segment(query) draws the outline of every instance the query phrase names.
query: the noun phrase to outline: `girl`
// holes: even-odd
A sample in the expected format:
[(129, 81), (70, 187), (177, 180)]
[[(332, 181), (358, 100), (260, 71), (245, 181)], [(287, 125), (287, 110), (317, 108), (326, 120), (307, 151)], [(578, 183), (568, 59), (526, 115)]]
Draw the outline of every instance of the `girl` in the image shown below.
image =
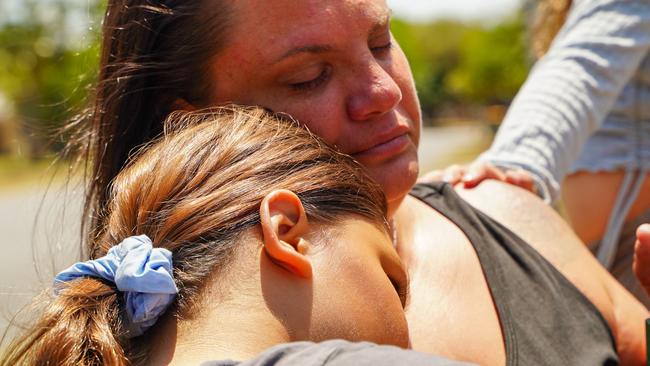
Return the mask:
[[(399, 348), (340, 342), (281, 344), (298, 341), (320, 341), (342, 338), (352, 341), (369, 341), (406, 348), (410, 343), (403, 309), (407, 289), (406, 274), (393, 247), (385, 219), (386, 205), (383, 193), (356, 162), (330, 148), (291, 121), (273, 116), (259, 109), (230, 108), (186, 115), (176, 114), (168, 121), (179, 132), (168, 134), (137, 157), (117, 177), (112, 186), (109, 209), (95, 243), (98, 253), (93, 261), (78, 263), (56, 277), (55, 290), (59, 293), (33, 328), (10, 348), (1, 365), (35, 364), (62, 365), (198, 364), (210, 360), (249, 360), (269, 347), (279, 345), (261, 356), (260, 364), (307, 365), (347, 365), (356, 359), (375, 364), (454, 365), (459, 364)], [(217, 361), (217, 365), (234, 363)]]

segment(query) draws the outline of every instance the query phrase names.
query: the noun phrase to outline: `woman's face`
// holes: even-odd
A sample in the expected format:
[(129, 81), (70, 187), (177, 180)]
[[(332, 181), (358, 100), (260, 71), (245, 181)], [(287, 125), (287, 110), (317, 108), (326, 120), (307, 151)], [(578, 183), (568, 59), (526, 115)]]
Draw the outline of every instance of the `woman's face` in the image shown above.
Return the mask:
[(383, 0), (242, 0), (234, 2), (233, 23), (227, 45), (214, 60), (215, 104), (233, 103), (261, 105), (277, 112), (288, 113), (302, 122), (313, 132), (342, 151), (355, 157), (383, 187), (392, 212), (414, 184), (418, 173), (417, 152), (420, 130), (420, 109), (408, 63), (402, 51), (392, 37), (389, 28), (390, 11)]
[(405, 270), (387, 234), (368, 222), (360, 219), (347, 219), (336, 228), (332, 236), (310, 256), (313, 269), (313, 301), (309, 340), (316, 341), (339, 338), (355, 341), (369, 341), (380, 344), (389, 344), (405, 347), (409, 346), (408, 326), (405, 318), (404, 307), (406, 302), (408, 283)]

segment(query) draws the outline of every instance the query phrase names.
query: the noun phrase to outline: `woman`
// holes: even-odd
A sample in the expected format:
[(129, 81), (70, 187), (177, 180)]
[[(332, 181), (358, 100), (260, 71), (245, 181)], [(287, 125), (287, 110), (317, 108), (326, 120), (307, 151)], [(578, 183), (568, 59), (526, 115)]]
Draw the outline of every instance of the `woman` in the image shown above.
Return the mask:
[[(645, 222), (650, 222), (650, 180), (646, 179), (650, 168), (650, 43), (650, 4), (646, 1), (596, 0), (541, 1), (534, 45), (539, 60), (512, 105), (492, 146), (469, 171), (465, 179), (470, 187), (487, 177), (500, 179), (532, 190), (534, 181), (539, 193), (549, 204), (559, 198), (561, 185), (564, 205), (569, 220), (580, 239), (596, 251), (599, 259), (626, 288), (640, 299), (646, 306), (650, 306), (650, 299), (632, 273), (632, 261), (636, 227)], [(455, 182), (461, 178), (462, 169), (448, 169), (449, 180)], [(512, 171), (505, 173), (480, 163), (485, 162)], [(522, 170), (530, 173), (529, 178), (523, 175)]]
[[(250, 360), (270, 347), (259, 359), (248, 363), (296, 365), (348, 365), (356, 359), (375, 364), (460, 365), (428, 355), (400, 349), (409, 346), (407, 326), (403, 310), (407, 288), (406, 275), (391, 242), (385, 218), (386, 206), (382, 191), (350, 157), (338, 153), (291, 121), (275, 118), (260, 109), (233, 108), (172, 117), (169, 122), (182, 130), (168, 135), (141, 154), (120, 173), (113, 184), (107, 220), (96, 243), (103, 257), (77, 264), (56, 276), (55, 288), (58, 294), (41, 319), (0, 361), (2, 365), (34, 364), (65, 365), (199, 364), (212, 359), (215, 365), (234, 365), (230, 360)], [(334, 341), (317, 344), (296, 341), (323, 341), (337, 338), (378, 342), (392, 347)]]
[[(88, 204), (94, 208), (95, 234), (104, 222), (108, 184), (122, 168), (130, 152), (163, 131), (162, 119), (169, 111), (232, 102), (257, 105), (293, 115), (327, 143), (358, 160), (386, 194), (393, 239), (412, 276), (410, 302), (407, 311), (410, 336), (414, 349), (480, 364), (570, 364), (610, 362), (615, 342), (622, 363), (640, 363), (644, 356), (642, 320), (648, 313), (604, 272), (553, 212), (529, 194), (505, 185), (488, 184), (473, 192), (459, 192), (474, 206), (490, 215), (484, 216), (445, 186), (422, 187), (409, 196), (418, 173), (417, 152), (420, 124), (420, 110), (408, 63), (389, 32), (389, 10), (383, 0), (361, 0), (339, 1), (246, 0), (234, 2), (168, 2), (162, 7), (149, 2), (110, 2), (104, 25), (104, 52), (96, 99), (90, 117), (93, 127), (89, 149), (94, 171)], [(88, 249), (94, 257), (102, 251), (92, 244)], [(515, 275), (503, 276), (500, 268), (510, 268)], [(558, 332), (550, 324), (562, 327)]]

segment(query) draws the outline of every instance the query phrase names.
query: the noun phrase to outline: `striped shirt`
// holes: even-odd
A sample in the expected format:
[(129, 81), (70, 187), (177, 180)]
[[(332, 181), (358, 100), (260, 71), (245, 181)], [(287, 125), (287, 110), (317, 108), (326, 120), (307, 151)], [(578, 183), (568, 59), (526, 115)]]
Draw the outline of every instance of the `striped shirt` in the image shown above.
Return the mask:
[(506, 168), (523, 168), (532, 173), (544, 199), (549, 203), (558, 198), (561, 184), (566, 175), (577, 171), (650, 170), (650, 0), (574, 0), (566, 22), (556, 37), (547, 54), (536, 63), (527, 80), (514, 100), (492, 145), (479, 159)]

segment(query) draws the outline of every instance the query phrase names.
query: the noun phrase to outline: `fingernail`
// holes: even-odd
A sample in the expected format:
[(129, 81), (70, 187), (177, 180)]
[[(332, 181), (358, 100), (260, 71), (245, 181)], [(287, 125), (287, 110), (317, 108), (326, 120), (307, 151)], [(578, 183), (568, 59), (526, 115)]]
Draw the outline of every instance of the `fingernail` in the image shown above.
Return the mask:
[(475, 178), (476, 177), (472, 174), (467, 174), (462, 178), (463, 182), (469, 182), (474, 180)]

